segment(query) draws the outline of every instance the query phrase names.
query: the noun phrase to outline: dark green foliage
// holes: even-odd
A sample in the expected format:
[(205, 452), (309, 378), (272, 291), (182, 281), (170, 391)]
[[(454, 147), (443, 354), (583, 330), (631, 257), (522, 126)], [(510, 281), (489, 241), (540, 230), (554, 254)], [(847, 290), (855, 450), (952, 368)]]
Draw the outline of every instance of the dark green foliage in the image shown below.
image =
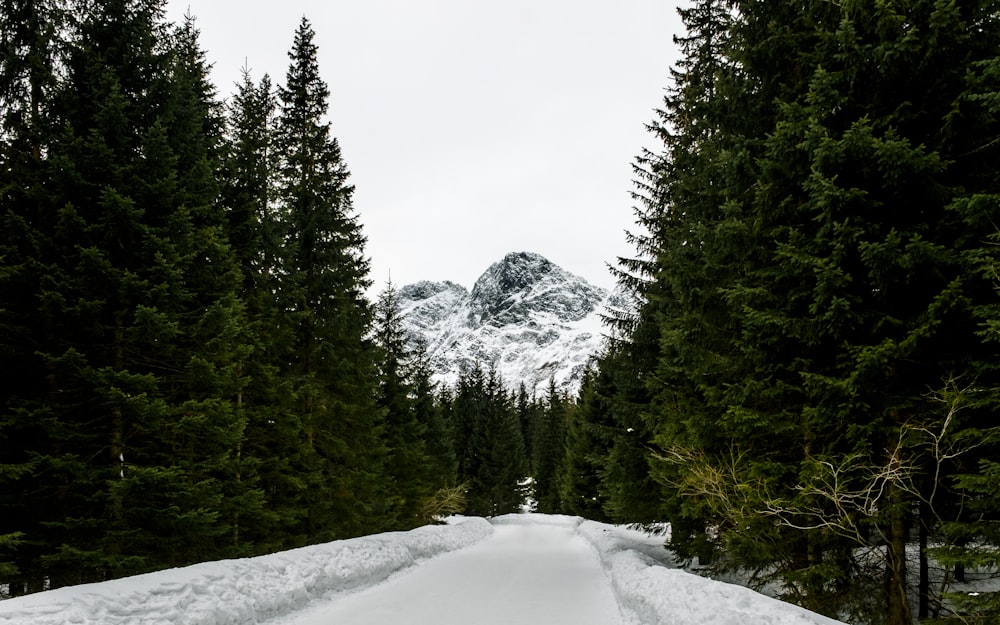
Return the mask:
[[(298, 33), (279, 117), (269, 80), (255, 86), (247, 77), (227, 111), (217, 102), (192, 19), (176, 27), (163, 21), (161, 0), (118, 0), (102, 3), (9, 1), (0, 13), (0, 196), (3, 200), (0, 242), (0, 358), (6, 371), (0, 387), (0, 580), (13, 594), (213, 559), (247, 555), (400, 525), (390, 514), (382, 411), (376, 404), (377, 352), (367, 339), (373, 315), (362, 294), (368, 285), (363, 235), (352, 211), (346, 168), (324, 118), (328, 93), (318, 76), (311, 30), (305, 21)], [(417, 398), (431, 392), (425, 379)], [(404, 494), (418, 500), (426, 488)]]
[(564, 455), (557, 475), (561, 512), (599, 521), (608, 521), (603, 507), (605, 502), (599, 496), (600, 474), (607, 456), (607, 449), (604, 438), (604, 429), (598, 420), (607, 413), (606, 401), (599, 394), (598, 373), (589, 368), (583, 378), (579, 396), (574, 405), (567, 406), (568, 415)]
[[(413, 360), (403, 329), (397, 291), (390, 282), (381, 293), (375, 307), (375, 342), (380, 347), (378, 405), (385, 413), (385, 439), (388, 446), (387, 478), (391, 481), (390, 490), (391, 516), (401, 527), (413, 527), (422, 520), (421, 509), (437, 485), (433, 483), (431, 459), (428, 449), (426, 422), (420, 418), (434, 420), (434, 408), (425, 374), (421, 398), (415, 395), (416, 387), (412, 372)], [(421, 402), (422, 415), (418, 415), (417, 403), (418, 398)]]
[(0, 566), (5, 578), (16, 580), (10, 587), (13, 594), (29, 590), (28, 578), (37, 573), (38, 542), (29, 540), (29, 533), (38, 531), (44, 512), (19, 495), (47, 452), (34, 448), (43, 423), (52, 417), (42, 398), (49, 392), (44, 365), (34, 354), (45, 343), (45, 330), (39, 325), (37, 295), (41, 278), (50, 272), (52, 247), (46, 222), (44, 154), (50, 144), (55, 121), (52, 110), (57, 81), (57, 69), (62, 61), (57, 32), (68, 24), (63, 2), (9, 0), (0, 4), (0, 366), (5, 373), (0, 380)]
[(270, 79), (265, 76), (258, 85), (253, 82), (248, 72), (244, 71), (243, 77), (228, 105), (228, 123), (223, 162), (221, 200), (226, 209), (230, 244), (240, 266), (244, 281), (243, 295), (251, 315), (271, 314), (270, 305), (276, 289), (274, 273), (277, 269), (281, 243), (278, 228), (278, 212), (274, 202), (274, 183), (277, 155), (274, 147), (277, 104)]
[[(956, 476), (957, 486), (963, 491), (973, 495), (967, 516), (947, 523), (942, 529), (948, 542), (932, 551), (935, 559), (951, 569), (951, 573), (958, 576), (960, 571), (967, 571), (979, 578), (985, 573), (995, 577), (1000, 570), (1000, 560), (996, 550), (988, 547), (1000, 543), (1000, 464), (984, 458), (980, 462), (977, 473)], [(1000, 593), (992, 589), (976, 592), (950, 592), (946, 596), (950, 609), (941, 615), (940, 622), (993, 622), (1000, 614)], [(976, 618), (970, 621), (972, 614)]]
[[(663, 149), (640, 157), (638, 258), (624, 262), (620, 283), (639, 299), (638, 313), (614, 318), (621, 338), (599, 364), (611, 387), (607, 409), (614, 425), (600, 485), (612, 517), (633, 520), (665, 518), (672, 522), (671, 546), (683, 557), (715, 557), (715, 564), (783, 585), (789, 600), (837, 617), (902, 624), (913, 620), (906, 592), (911, 582), (919, 591), (918, 613), (931, 606), (925, 568), (909, 567), (905, 556), (910, 525), (940, 537), (950, 518), (966, 524), (975, 482), (949, 477), (970, 472), (987, 448), (973, 444), (992, 424), (998, 395), (994, 322), (998, 298), (993, 271), (996, 265), (996, 44), (1000, 33), (995, 4), (927, 0), (899, 3), (722, 3), (705, 0), (681, 12), (689, 32), (678, 40), (683, 56), (653, 130)], [(646, 475), (660, 484), (659, 505), (644, 508), (628, 488)]]
[[(642, 381), (643, 365), (647, 365), (655, 351), (649, 344), (636, 340), (632, 344), (624, 343), (612, 344), (599, 362), (601, 373), (597, 378), (595, 391), (602, 401), (595, 406), (591, 418), (597, 423), (603, 456), (603, 464), (600, 469), (601, 480), (598, 491), (605, 513), (615, 522), (650, 523), (663, 519), (663, 507), (670, 504), (653, 495), (662, 491), (651, 475), (649, 453), (652, 436), (643, 416), (648, 409), (649, 395)], [(633, 336), (639, 339), (649, 327), (644, 321), (637, 325)]]
[(246, 310), (246, 327), (250, 350), (243, 362), (241, 371), (250, 381), (237, 397), (238, 406), (246, 416), (247, 426), (239, 450), (241, 468), (233, 485), (240, 491), (248, 478), (258, 480), (259, 490), (229, 497), (236, 500), (236, 507), (244, 511), (235, 540), (239, 545), (253, 545), (256, 551), (274, 551), (285, 542), (280, 520), (289, 516), (278, 504), (277, 490), (291, 479), (288, 458), (294, 454), (294, 436), (276, 426), (292, 420), (284, 416), (291, 403), (291, 382), (280, 375), (279, 355), (289, 339), (289, 329), (282, 325), (276, 299), (278, 259), (281, 245), (273, 189), (276, 158), (272, 147), (275, 132), (276, 102), (270, 80), (266, 77), (256, 85), (246, 72), (229, 104), (222, 157), (220, 201), (226, 212), (230, 245), (241, 272), (240, 294)]
[(537, 511), (543, 513), (555, 513), (561, 511), (558, 478), (565, 456), (566, 423), (569, 410), (569, 401), (558, 393), (555, 384), (554, 378), (550, 378), (548, 389), (544, 404), (534, 412), (536, 419), (531, 429), (532, 433), (531, 461), (534, 480), (534, 494)]
[(521, 483), (528, 473), (528, 466), (520, 424), (510, 396), (504, 388), (503, 383), (493, 370), (488, 374), (478, 368), (460, 377), (452, 406), (452, 415), (456, 437), (456, 449), (459, 459), (458, 482), (468, 484), (467, 501), (467, 513), (476, 515), (493, 516), (519, 511), (524, 503), (526, 493)]
[[(47, 137), (47, 149), (37, 175), (46, 189), (36, 200), (37, 228), (52, 247), (36, 247), (27, 257), (41, 269), (31, 300), (35, 320), (23, 330), (37, 344), (25, 365), (40, 382), (17, 389), (4, 404), (14, 432), (28, 432), (24, 418), (33, 415), (32, 440), (22, 451), (33, 466), (13, 486), (39, 496), (38, 512), (25, 518), (28, 563), (21, 567), (29, 587), (43, 574), (55, 585), (192, 562), (229, 530), (223, 488), (245, 422), (233, 402), (244, 382), (237, 372), (241, 352), (242, 307), (236, 296), (237, 276), (214, 201), (219, 120), (191, 24), (178, 29), (169, 47), (158, 2), (106, 3), (83, 13), (76, 34), (79, 44), (67, 53), (65, 83), (59, 85), (49, 108), (60, 130)], [(163, 541), (152, 521), (169, 525), (176, 542)]]
[(516, 410), (522, 433), (525, 444), (525, 449), (529, 451), (534, 449), (533, 430), (539, 418), (538, 413), (540, 407), (536, 397), (528, 394), (525, 383), (520, 383), (516, 397)]
[(282, 485), (275, 495), (289, 514), (294, 544), (361, 534), (376, 527), (386, 511), (384, 468), (386, 450), (382, 436), (381, 414), (375, 405), (376, 351), (367, 339), (373, 314), (363, 295), (368, 284), (368, 264), (363, 255), (364, 237), (351, 203), (353, 187), (348, 184), (349, 173), (326, 120), (329, 92), (319, 75), (314, 30), (304, 17), (296, 32), (285, 86), (279, 90), (280, 103), (275, 146), (280, 153), (275, 186), (282, 246), (277, 261), (275, 294), (279, 327), (287, 329), (288, 342), (278, 354), (279, 374), (289, 385), (291, 404), (275, 425), (299, 452), (289, 456), (291, 473), (301, 476), (299, 483)]
[(409, 370), (411, 389), (412, 409), (422, 429), (427, 456), (427, 475), (431, 485), (436, 490), (447, 487), (454, 487), (457, 483), (457, 461), (450, 418), (446, 413), (450, 408), (451, 400), (449, 395), (443, 390), (439, 393), (431, 378), (433, 373), (425, 345), (419, 340), (414, 344)]

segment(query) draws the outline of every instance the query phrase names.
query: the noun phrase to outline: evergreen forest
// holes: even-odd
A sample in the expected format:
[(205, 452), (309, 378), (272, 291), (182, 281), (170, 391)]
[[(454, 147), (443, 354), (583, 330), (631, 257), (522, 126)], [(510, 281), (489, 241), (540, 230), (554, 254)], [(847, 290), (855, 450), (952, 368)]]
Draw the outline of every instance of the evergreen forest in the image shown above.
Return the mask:
[(225, 100), (211, 83), (194, 19), (166, 22), (163, 0), (0, 0), (0, 588), (13, 595), (218, 559), (249, 556), (363, 534), (415, 527), (454, 513), (493, 516), (525, 508), (659, 529), (677, 560), (853, 624), (990, 623), (1000, 618), (1000, 591), (958, 592), (955, 585), (1000, 574), (1000, 154), (1000, 3), (987, 0), (899, 0), (785, 1), (693, 0), (679, 10), (686, 29), (674, 38), (680, 53), (649, 129), (652, 144), (635, 159), (633, 254), (613, 269), (630, 305), (607, 313), (607, 341), (575, 397), (512, 386), (485, 363), (464, 373), (453, 388), (435, 385), (427, 349), (406, 337), (394, 284), (369, 301), (371, 281), (348, 168), (327, 117), (331, 92), (320, 76), (313, 26), (305, 17), (291, 38), (288, 71), (280, 83), (248, 73)]
[(976, 0), (760, 2), (697, 0), (680, 11), (687, 31), (675, 38), (681, 54), (650, 130), (656, 143), (636, 160), (636, 255), (619, 263), (619, 283), (637, 300), (637, 308), (612, 315), (612, 340), (580, 397), (568, 456), (597, 481), (577, 489), (596, 488), (602, 511), (614, 520), (647, 523), (670, 521), (669, 546), (679, 558), (775, 591), (786, 600), (851, 623), (998, 622), (1000, 601), (998, 592), (955, 592), (954, 583), (997, 575), (1000, 520), (998, 413), (1000, 406), (1000, 275), (1000, 4)]
[(393, 284), (371, 303), (365, 241), (352, 200), (350, 173), (327, 117), (331, 92), (320, 76), (314, 28), (305, 17), (291, 39), (287, 74), (281, 84), (245, 73), (233, 96), (222, 101), (211, 82), (193, 17), (177, 25), (164, 20), (164, 0), (4, 0), (0, 6), (0, 363), (0, 595), (10, 596), (224, 558), (244, 557), (365, 534), (416, 527), (456, 512), (493, 515), (520, 510), (527, 496), (528, 455), (517, 410), (548, 414), (541, 400), (518, 398), (492, 373), (472, 370), (454, 391), (434, 386), (426, 354), (404, 337)]

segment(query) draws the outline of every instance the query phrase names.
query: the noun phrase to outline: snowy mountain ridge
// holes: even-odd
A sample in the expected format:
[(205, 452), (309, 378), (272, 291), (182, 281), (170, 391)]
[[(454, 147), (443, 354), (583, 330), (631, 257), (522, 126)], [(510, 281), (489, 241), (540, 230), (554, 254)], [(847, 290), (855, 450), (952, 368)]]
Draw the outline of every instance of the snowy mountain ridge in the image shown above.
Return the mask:
[(601, 316), (611, 296), (608, 292), (565, 270), (538, 254), (519, 252), (509, 254), (489, 267), (476, 281), (471, 291), (453, 282), (420, 282), (401, 287), (399, 295), (404, 328), (412, 341), (423, 339), (434, 371), (434, 381), (447, 386), (455, 386), (462, 371), (469, 371), (477, 364), (484, 369), (495, 368), (505, 382), (516, 387), (523, 382), (529, 392), (544, 393), (551, 377), (561, 391), (574, 393), (578, 390), (584, 369), (604, 344)]

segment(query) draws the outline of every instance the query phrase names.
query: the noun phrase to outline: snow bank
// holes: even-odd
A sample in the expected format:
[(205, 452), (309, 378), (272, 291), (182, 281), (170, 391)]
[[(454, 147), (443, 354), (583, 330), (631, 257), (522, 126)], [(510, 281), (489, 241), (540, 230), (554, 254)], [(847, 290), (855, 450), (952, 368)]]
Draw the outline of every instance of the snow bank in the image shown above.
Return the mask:
[(372, 585), (424, 559), (473, 544), (493, 533), (492, 525), (482, 518), (464, 518), (442, 526), (426, 526), (407, 532), (396, 532), (333, 542), (252, 558), (211, 562), (106, 582), (64, 588), (0, 601), (0, 625), (171, 625), (251, 625), (301, 608), (315, 599)]
[(649, 548), (625, 529), (591, 521), (582, 521), (576, 530), (597, 550), (621, 609), (643, 625), (842, 625), (840, 622), (760, 594), (744, 587), (703, 578), (679, 569), (666, 567), (645, 553)]
[(572, 528), (594, 548), (611, 586), (620, 610), (636, 625), (844, 625), (840, 622), (761, 594), (742, 586), (716, 581), (692, 574), (677, 568), (670, 553), (663, 546), (663, 538), (617, 526), (587, 520), (573, 516), (534, 514), (503, 515), (492, 520), (493, 525), (528, 524), (553, 524)]

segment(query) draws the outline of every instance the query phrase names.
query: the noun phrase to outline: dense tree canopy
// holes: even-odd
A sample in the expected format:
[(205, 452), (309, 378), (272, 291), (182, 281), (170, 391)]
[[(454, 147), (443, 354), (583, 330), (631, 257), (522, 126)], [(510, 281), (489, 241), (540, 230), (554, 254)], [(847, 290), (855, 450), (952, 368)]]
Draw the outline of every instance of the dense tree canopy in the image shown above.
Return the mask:
[[(899, 3), (751, 3), (702, 0), (681, 12), (689, 32), (677, 39), (683, 56), (652, 131), (662, 145), (640, 157), (638, 258), (622, 263), (622, 284), (641, 301), (636, 317), (624, 317), (626, 336), (601, 362), (601, 373), (614, 381), (601, 412), (615, 424), (603, 465), (604, 508), (620, 520), (669, 519), (676, 553), (778, 583), (787, 599), (850, 620), (898, 623), (951, 612), (928, 585), (928, 539), (948, 547), (937, 565), (953, 567), (986, 537), (985, 482), (974, 477), (994, 450), (997, 345), (995, 341), (998, 135), (996, 64), (1000, 23), (994, 3), (923, 0)], [(660, 507), (645, 511), (628, 505), (629, 483), (648, 479), (661, 485)], [(919, 535), (920, 566), (910, 567), (905, 550)], [(627, 433), (648, 451), (622, 454)], [(907, 595), (912, 587), (919, 599), (912, 610)], [(616, 413), (615, 405), (627, 402), (634, 410)]]
[(376, 350), (368, 337), (373, 317), (363, 295), (368, 285), (363, 235), (352, 211), (347, 170), (325, 118), (329, 93), (319, 77), (311, 27), (304, 20), (294, 40), (288, 77), (276, 100), (269, 80), (246, 80), (226, 109), (215, 97), (192, 18), (177, 26), (164, 22), (162, 0), (5, 2), (0, 23), (4, 51), (0, 67), (3, 222), (0, 261), (3, 386), (0, 408), (0, 573), (11, 594), (218, 558), (245, 555), (396, 526), (388, 511), (383, 413), (376, 405)]

